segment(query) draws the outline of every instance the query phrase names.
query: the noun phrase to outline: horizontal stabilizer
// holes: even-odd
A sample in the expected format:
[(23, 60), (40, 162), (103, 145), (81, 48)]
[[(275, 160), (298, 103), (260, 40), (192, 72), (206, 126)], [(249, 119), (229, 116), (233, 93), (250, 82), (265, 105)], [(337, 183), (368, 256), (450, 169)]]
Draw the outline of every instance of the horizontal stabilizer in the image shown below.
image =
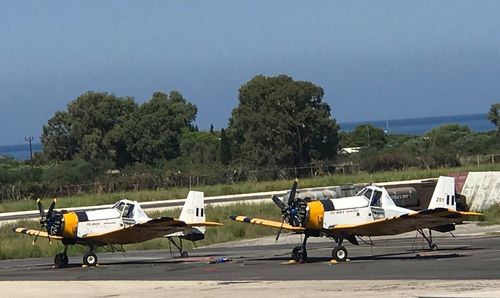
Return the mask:
[(187, 227), (196, 227), (201, 226), (208, 227), (223, 226), (223, 224), (222, 223), (214, 222), (196, 222), (198, 223), (194, 223), (186, 224)]

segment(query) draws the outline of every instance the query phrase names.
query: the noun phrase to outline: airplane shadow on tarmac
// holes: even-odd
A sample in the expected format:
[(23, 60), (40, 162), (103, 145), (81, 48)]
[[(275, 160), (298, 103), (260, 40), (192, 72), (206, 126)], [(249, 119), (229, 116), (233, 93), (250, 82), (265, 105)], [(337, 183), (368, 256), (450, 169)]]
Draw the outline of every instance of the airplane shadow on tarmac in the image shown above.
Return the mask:
[[(388, 253), (380, 253), (369, 255), (349, 256), (350, 261), (365, 261), (388, 260), (422, 260), (452, 258), (457, 258), (469, 256), (474, 251), (483, 250), (486, 248), (465, 246), (459, 246), (435, 251), (415, 249)], [(198, 255), (185, 258), (180, 257), (151, 259), (147, 260), (140, 260), (140, 257), (133, 260), (127, 260), (107, 261), (99, 262), (99, 266), (139, 265), (181, 264), (191, 264), (208, 263), (212, 260), (221, 257), (227, 257), (227, 254), (222, 254), (213, 253), (205, 255)], [(239, 263), (244, 263), (248, 265), (252, 263), (259, 263), (263, 261), (276, 262), (276, 261), (285, 262), (289, 262), (291, 258), (289, 253), (285, 253), (268, 257), (264, 256), (247, 257), (241, 256), (232, 258), (232, 262)], [(329, 255), (323, 256), (309, 256), (306, 263), (321, 263), (330, 262), (332, 259)], [(62, 268), (56, 268), (60, 270), (75, 268), (82, 268), (82, 263), (74, 262)], [(54, 265), (44, 264), (29, 266), (32, 268), (41, 268)]]
[[(365, 261), (388, 260), (422, 260), (452, 258), (458, 258), (470, 256), (472, 251), (484, 250), (484, 248), (465, 246), (458, 247), (450, 248), (435, 251), (425, 250), (408, 250), (400, 252), (396, 252), (380, 254), (380, 253), (371, 255), (349, 256), (350, 261)], [(249, 258), (244, 261), (279, 261), (286, 262), (291, 260), (291, 258), (288, 254), (271, 257)], [(306, 263), (320, 263), (329, 262), (333, 259), (327, 256), (323, 257), (309, 256)]]

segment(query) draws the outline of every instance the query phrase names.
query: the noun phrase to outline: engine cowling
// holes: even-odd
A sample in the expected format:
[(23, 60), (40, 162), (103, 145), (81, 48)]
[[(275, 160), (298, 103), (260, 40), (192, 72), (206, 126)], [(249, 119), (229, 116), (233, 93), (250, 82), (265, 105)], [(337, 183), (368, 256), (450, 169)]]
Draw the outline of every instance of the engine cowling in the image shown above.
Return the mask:
[(313, 201), (307, 202), (306, 217), (305, 215), (304, 222), (304, 227), (317, 230), (322, 229), (323, 225), (324, 209), (323, 205), (319, 200), (315, 200)]

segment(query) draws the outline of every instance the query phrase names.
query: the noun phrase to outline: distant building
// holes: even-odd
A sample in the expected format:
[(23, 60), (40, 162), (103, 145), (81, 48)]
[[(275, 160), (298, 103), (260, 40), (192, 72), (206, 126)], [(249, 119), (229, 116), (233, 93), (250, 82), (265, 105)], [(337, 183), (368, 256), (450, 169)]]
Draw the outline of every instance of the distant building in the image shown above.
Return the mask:
[(341, 154), (347, 154), (358, 153), (361, 148), (362, 147), (344, 147), (346, 148), (342, 148), (339, 152)]

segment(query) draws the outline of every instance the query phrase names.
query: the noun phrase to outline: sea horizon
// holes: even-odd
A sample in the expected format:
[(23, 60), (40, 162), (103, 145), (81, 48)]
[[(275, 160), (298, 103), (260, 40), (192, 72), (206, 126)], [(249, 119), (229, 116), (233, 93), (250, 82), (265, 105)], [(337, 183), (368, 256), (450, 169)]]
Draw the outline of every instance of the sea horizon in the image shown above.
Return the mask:
[(433, 116), (425, 117), (405, 118), (395, 119), (358, 121), (350, 122), (339, 122), (340, 127), (340, 131), (352, 131), (356, 126), (364, 124), (370, 124), (378, 128), (383, 129), (386, 133), (395, 134), (422, 135), (435, 128), (448, 124), (457, 124), (468, 127), (475, 132), (487, 132), (495, 129), (495, 127), (487, 118), (487, 114), (481, 114), (466, 114), (446, 116)]

